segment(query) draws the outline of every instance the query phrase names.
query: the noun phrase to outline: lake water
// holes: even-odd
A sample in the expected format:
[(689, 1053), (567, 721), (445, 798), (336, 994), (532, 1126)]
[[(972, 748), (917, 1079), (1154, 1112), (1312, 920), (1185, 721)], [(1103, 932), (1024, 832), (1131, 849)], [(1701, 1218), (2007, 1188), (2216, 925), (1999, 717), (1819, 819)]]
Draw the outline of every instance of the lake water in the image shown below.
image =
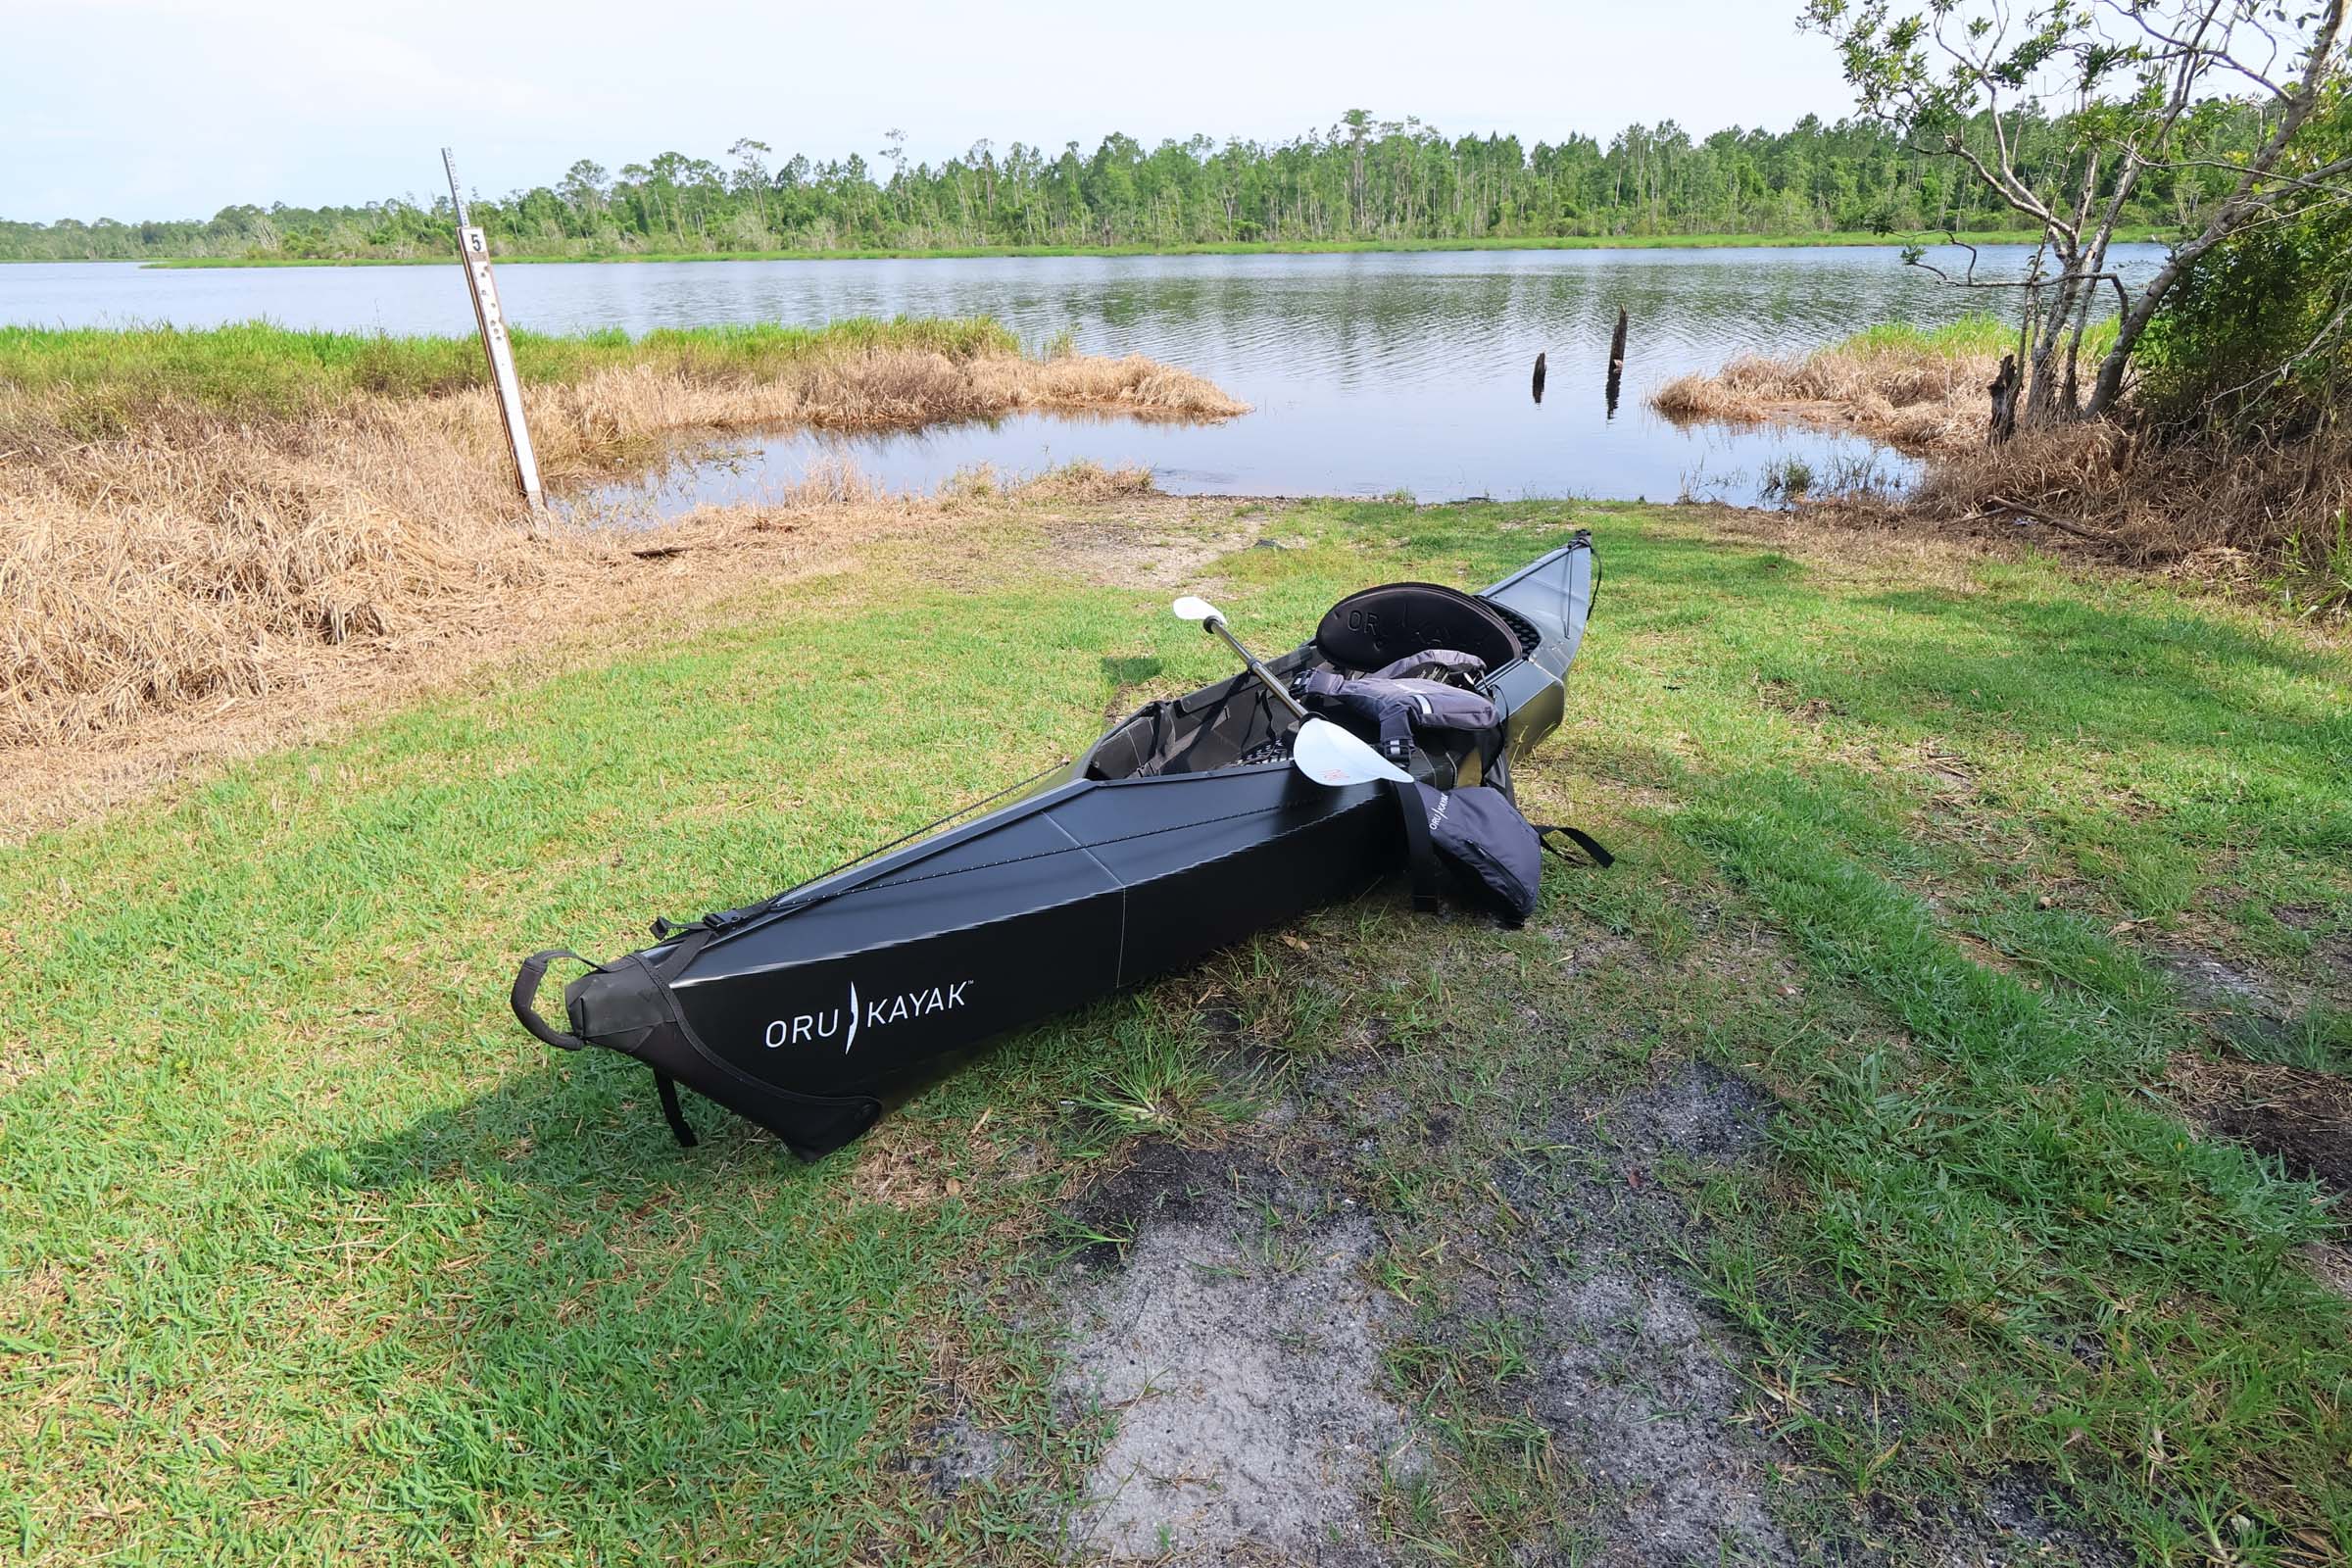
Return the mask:
[[(1544, 496), (1756, 499), (1766, 467), (1794, 456), (1822, 474), (1872, 466), (1889, 483), (1908, 477), (1909, 462), (1856, 438), (1778, 429), (1679, 428), (1648, 410), (1645, 395), (1664, 379), (1746, 353), (1799, 353), (1884, 319), (1933, 323), (2014, 299), (2009, 293), (1964, 295), (1904, 265), (1896, 248), (1375, 253), (1313, 255), (504, 266), (498, 275), (510, 318), (545, 332), (761, 320), (810, 324), (849, 316), (994, 315), (1034, 346), (1068, 328), (1086, 353), (1143, 353), (1209, 376), (1255, 410), (1223, 425), (1188, 426), (1037, 416), (852, 439), (790, 434), (731, 445), (722, 461), (682, 463), (606, 499), (663, 513), (700, 501), (751, 499), (797, 480), (814, 461), (844, 459), (890, 488), (925, 488), (981, 462), (1017, 475), (1078, 459), (1150, 466), (1163, 490), (1197, 493), (1377, 495), (1405, 490), (1421, 500)], [(41, 324), (211, 323), (264, 317), (293, 326), (466, 334), (473, 323), (455, 262), (448, 268), (159, 270), (108, 264), (0, 266), (0, 322)], [(1625, 381), (1614, 411), (1603, 397), (1608, 341), (1621, 306), (1631, 318)], [(2016, 275), (2028, 256), (2023, 247), (1985, 250), (1979, 276)], [(2129, 278), (2155, 270), (2159, 247), (2121, 247), (2115, 261)], [(1548, 358), (1544, 397), (1533, 398), (1530, 371), (1539, 351)]]

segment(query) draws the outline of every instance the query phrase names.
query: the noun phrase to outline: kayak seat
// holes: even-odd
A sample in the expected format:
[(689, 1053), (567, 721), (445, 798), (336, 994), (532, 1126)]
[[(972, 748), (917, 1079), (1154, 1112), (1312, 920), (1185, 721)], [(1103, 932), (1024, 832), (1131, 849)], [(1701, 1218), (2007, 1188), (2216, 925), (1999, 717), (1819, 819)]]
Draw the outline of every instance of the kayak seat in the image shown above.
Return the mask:
[[(1151, 703), (1112, 725), (1082, 759), (1081, 776), (1098, 780), (1205, 773), (1237, 766), (1258, 765), (1286, 755), (1291, 716), (1253, 676), (1244, 672), (1183, 697)], [(1320, 662), (1316, 650), (1308, 645), (1267, 661), (1268, 671), (1281, 678)]]
[(1491, 673), (1521, 658), (1527, 652), (1517, 631), (1484, 600), (1442, 585), (1409, 582), (1366, 588), (1342, 600), (1325, 614), (1316, 632), (1315, 647), (1335, 668), (1355, 673), (1368, 672), (1425, 649), (1449, 649), (1476, 656)]
[(1166, 703), (1152, 703), (1116, 725), (1099, 740), (1086, 759), (1085, 776), (1101, 780), (1129, 778), (1145, 771), (1159, 758), (1164, 730)]

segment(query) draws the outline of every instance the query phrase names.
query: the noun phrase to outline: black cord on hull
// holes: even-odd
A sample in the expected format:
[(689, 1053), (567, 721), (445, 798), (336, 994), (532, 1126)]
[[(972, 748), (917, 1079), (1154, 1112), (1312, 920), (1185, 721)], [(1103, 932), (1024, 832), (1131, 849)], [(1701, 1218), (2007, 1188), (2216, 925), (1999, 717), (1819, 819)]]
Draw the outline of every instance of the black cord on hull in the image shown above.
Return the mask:
[[(867, 850), (810, 878), (771, 900), (765, 907), (779, 906), (797, 890), (824, 880), (926, 835), (969, 813), (1034, 784), (1069, 764), (1070, 759), (1064, 758), (1027, 777), (979, 800), (966, 803), (944, 815), (898, 838)], [(657, 940), (665, 940), (684, 931), (713, 924), (718, 917), (707, 914), (701, 921), (681, 924), (658, 917), (650, 927)]]

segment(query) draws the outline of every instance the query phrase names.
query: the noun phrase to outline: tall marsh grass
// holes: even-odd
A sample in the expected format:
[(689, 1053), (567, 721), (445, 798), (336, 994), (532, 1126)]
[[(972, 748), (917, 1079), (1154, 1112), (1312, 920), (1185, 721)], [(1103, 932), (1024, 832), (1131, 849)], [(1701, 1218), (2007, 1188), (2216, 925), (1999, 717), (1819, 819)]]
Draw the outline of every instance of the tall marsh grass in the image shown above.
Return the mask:
[[(2105, 548), (2122, 559), (2144, 564), (2208, 562), (2217, 574), (2244, 578), (2247, 562), (2268, 572), (2274, 593), (2300, 614), (2330, 617), (2352, 613), (2352, 556), (2328, 542), (2352, 501), (2352, 437), (2329, 431), (2300, 442), (2246, 444), (2218, 431), (2145, 429), (2128, 407), (2122, 419), (2023, 429), (1999, 448), (1988, 445), (1988, 383), (2016, 343), (2015, 326), (1990, 316), (1973, 316), (1937, 328), (1880, 324), (1799, 359), (1737, 358), (1715, 375), (1687, 375), (1664, 384), (1650, 401), (1670, 418), (1750, 422), (1776, 420), (1854, 429), (1932, 460), (1910, 495), (1840, 494), (1839, 500), (1890, 517), (1967, 526), (2019, 517)], [(2083, 375), (2114, 342), (2115, 324), (2094, 322), (2082, 346)]]
[[(1666, 383), (1650, 396), (1653, 407), (1673, 419), (1758, 422), (1781, 420), (1852, 428), (1916, 454), (1956, 451), (1983, 440), (1988, 415), (1987, 387), (2003, 355), (2016, 350), (2016, 327), (1992, 316), (1978, 314), (1930, 329), (1899, 322), (1875, 325), (1796, 360), (1743, 355), (1713, 375), (1687, 374)], [(2092, 324), (2083, 344), (2084, 375), (2115, 338), (2112, 320)]]
[[(1942, 325), (1925, 328), (1906, 322), (1880, 323), (1850, 335), (1835, 346), (1838, 352), (1867, 356), (1929, 353), (1954, 358), (1987, 356), (1994, 360), (2017, 349), (2018, 335), (2016, 323), (1988, 313), (1974, 313)], [(2113, 317), (2091, 322), (2083, 335), (2082, 355), (2091, 361), (2103, 357), (2115, 341), (2119, 324)]]
[[(142, 412), (168, 402), (233, 415), (306, 414), (363, 392), (397, 397), (436, 397), (486, 383), (482, 353), (476, 338), (300, 330), (257, 320), (199, 330), (163, 326), (63, 329), (0, 326), (0, 400), (50, 393), (126, 429)], [(616, 329), (574, 335), (513, 332), (518, 373), (527, 385), (573, 384), (613, 368), (654, 368), (697, 380), (778, 377), (816, 361), (886, 353), (928, 353), (955, 363), (1018, 355), (1017, 338), (991, 318), (900, 318), (889, 321), (859, 318), (809, 329), (766, 323), (656, 329), (638, 338)]]
[[(552, 584), (571, 560), (611, 545), (533, 525), (514, 494), (499, 419), (472, 340), (307, 332), (249, 322), (206, 331), (0, 329), (0, 746), (34, 745), (103, 732), (152, 713), (266, 690), (316, 669), (319, 651), (432, 637), (435, 627), (491, 614), (501, 597)], [(527, 414), (549, 482), (587, 477), (660, 456), (679, 435), (790, 424), (844, 430), (898, 428), (1036, 410), (1187, 419), (1228, 417), (1244, 408), (1205, 380), (1140, 357), (1032, 359), (993, 320), (901, 320), (802, 328), (749, 326), (516, 339)]]

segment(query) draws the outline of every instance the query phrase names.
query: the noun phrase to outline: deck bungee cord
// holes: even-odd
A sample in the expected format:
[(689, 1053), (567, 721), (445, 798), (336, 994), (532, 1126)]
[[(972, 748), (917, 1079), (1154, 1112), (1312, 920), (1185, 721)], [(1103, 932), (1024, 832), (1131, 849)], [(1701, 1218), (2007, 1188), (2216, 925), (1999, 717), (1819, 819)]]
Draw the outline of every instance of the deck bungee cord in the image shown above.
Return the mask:
[[(869, 849), (807, 879), (768, 901), (768, 907), (781, 912), (794, 894), (825, 881), (888, 852), (924, 837), (954, 821), (1034, 784), (1068, 766), (1069, 759), (1062, 758), (1032, 774), (991, 794), (965, 804), (888, 842)], [(696, 922), (673, 922), (660, 916), (651, 922), (651, 933), (660, 941), (719, 918), (717, 914), (707, 914)]]

